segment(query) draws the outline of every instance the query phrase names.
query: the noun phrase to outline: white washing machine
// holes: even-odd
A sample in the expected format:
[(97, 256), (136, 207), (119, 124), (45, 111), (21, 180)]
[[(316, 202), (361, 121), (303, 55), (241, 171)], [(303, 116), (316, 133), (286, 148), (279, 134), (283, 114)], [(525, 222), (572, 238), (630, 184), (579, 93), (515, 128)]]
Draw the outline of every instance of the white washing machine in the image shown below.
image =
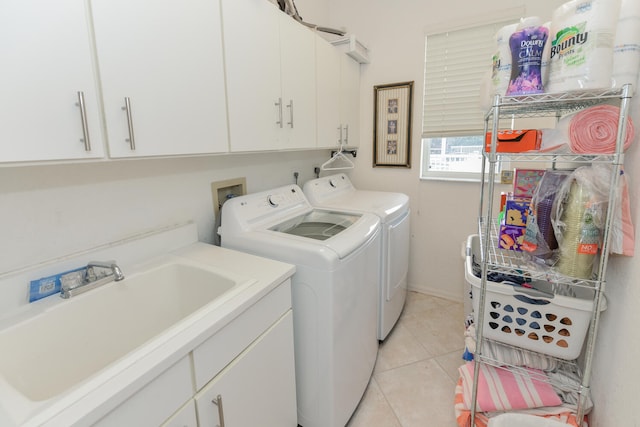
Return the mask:
[(400, 316), (406, 300), (410, 237), (410, 215), (409, 198), (404, 193), (357, 190), (343, 172), (305, 182), (303, 188), (304, 194), (313, 206), (329, 209), (338, 209), (350, 212), (366, 212), (376, 214), (381, 220), (382, 245), (379, 260), (379, 297), (378, 340), (384, 340)]
[(294, 264), (297, 270), (292, 279), (292, 297), (298, 416), (298, 423), (304, 427), (344, 427), (357, 406), (371, 377), (377, 354), (378, 346), (376, 322), (378, 285), (377, 269), (371, 267), (377, 264), (381, 241), (378, 216), (366, 213), (347, 213), (337, 210), (312, 208), (298, 185), (291, 185), (238, 197), (226, 201), (222, 208), (220, 233), (222, 246)]

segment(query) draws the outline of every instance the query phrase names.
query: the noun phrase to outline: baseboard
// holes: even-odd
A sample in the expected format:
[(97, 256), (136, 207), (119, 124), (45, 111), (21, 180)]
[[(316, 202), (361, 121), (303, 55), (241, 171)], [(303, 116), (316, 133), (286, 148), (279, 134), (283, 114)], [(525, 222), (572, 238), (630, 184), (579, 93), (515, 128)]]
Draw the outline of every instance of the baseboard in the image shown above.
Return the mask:
[(450, 292), (446, 292), (441, 289), (436, 289), (428, 287), (416, 285), (412, 285), (408, 285), (408, 290), (417, 292), (442, 298), (456, 302), (463, 302), (462, 296), (457, 293)]

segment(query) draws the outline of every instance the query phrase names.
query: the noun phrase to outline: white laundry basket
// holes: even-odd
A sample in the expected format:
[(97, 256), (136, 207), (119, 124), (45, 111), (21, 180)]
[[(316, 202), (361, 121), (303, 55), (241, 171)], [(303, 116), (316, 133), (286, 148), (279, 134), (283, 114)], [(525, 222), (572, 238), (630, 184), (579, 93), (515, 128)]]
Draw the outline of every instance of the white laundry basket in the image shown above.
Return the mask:
[[(579, 356), (589, 327), (594, 302), (592, 290), (576, 287), (574, 291), (576, 297), (557, 295), (519, 286), (487, 281), (486, 286), (485, 311), (483, 333), (485, 337), (508, 344), (567, 360), (574, 360)], [(468, 237), (465, 265), (465, 277), (472, 290), (474, 319), (477, 323), (481, 285), (481, 279), (473, 274), (473, 259), (480, 263), (480, 243), (478, 234)], [(606, 309), (604, 297), (600, 309)]]

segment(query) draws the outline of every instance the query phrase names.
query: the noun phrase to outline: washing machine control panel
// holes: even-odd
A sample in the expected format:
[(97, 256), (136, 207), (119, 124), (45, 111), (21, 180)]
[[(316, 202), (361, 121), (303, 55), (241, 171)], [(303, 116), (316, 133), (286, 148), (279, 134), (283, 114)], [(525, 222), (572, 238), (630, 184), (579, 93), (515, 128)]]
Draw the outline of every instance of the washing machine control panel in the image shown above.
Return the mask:
[(286, 207), (299, 204), (300, 203), (306, 203), (306, 199), (302, 191), (293, 187), (274, 192), (269, 193), (266, 197), (266, 204), (272, 208)]
[(329, 186), (332, 188), (340, 189), (341, 188), (347, 188), (351, 187), (351, 183), (350, 182), (344, 174), (340, 174), (328, 178)]
[(347, 176), (341, 173), (317, 179), (312, 182), (307, 186), (305, 186), (305, 192), (308, 196), (311, 202), (323, 203), (328, 199), (354, 190), (354, 188)]
[[(311, 209), (311, 206), (304, 195), (303, 191), (297, 186), (292, 185), (265, 191), (246, 195), (231, 199), (225, 203), (234, 221), (246, 227), (251, 227), (272, 221), (272, 218), (280, 218), (284, 215), (290, 215), (301, 214)], [(225, 221), (224, 213), (221, 220)]]

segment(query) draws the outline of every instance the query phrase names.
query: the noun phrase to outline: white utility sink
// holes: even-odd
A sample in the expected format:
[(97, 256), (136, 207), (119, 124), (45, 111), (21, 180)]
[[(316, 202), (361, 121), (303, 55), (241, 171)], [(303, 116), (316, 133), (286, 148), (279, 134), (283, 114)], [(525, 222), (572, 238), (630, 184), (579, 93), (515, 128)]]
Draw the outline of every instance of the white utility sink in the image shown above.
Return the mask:
[(207, 267), (174, 260), (172, 262), (159, 264), (117, 282), (113, 282), (56, 304), (37, 315), (0, 332), (0, 377), (12, 388), (32, 402), (47, 400), (59, 395), (166, 331), (214, 301), (222, 303), (256, 281), (231, 276)]

